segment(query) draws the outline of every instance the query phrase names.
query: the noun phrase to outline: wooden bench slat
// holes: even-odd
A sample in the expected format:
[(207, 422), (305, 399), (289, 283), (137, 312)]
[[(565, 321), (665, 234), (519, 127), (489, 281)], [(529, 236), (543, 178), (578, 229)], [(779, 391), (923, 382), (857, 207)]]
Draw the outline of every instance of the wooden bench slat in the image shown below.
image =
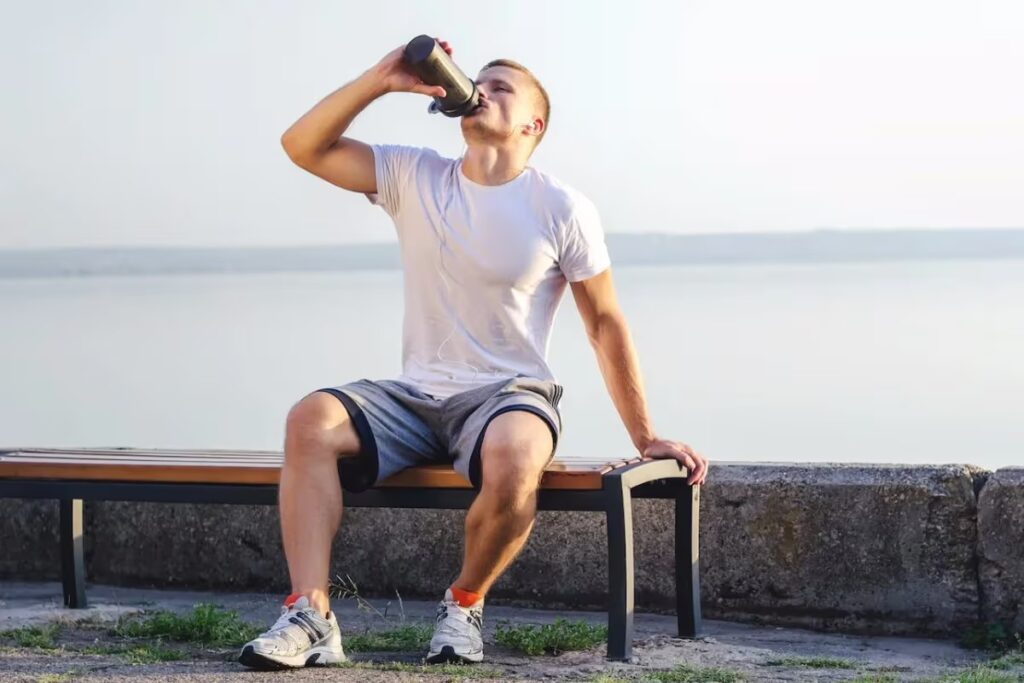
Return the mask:
[(200, 458), (206, 460), (242, 459), (247, 460), (269, 460), (280, 461), (283, 456), (282, 452), (266, 451), (203, 451), (197, 450), (109, 449), (0, 449), (0, 458), (49, 458), (58, 457), (75, 458), (82, 457), (112, 459), (183, 458)]
[[(156, 461), (182, 462), (191, 459), (205, 463), (236, 462), (266, 462), (281, 463), (283, 456), (282, 452), (266, 451), (210, 451), (188, 450), (98, 449), (22, 449), (0, 450), (0, 461), (38, 460), (52, 461), (58, 459), (64, 460), (87, 459), (91, 461), (141, 462)], [(635, 459), (612, 461), (605, 459), (583, 458), (556, 459), (547, 469), (570, 469), (577, 470), (611, 468), (634, 462)]]
[(248, 466), (279, 467), (282, 463), (281, 459), (262, 459), (258, 460), (225, 458), (205, 459), (193, 456), (177, 456), (169, 458), (115, 458), (82, 456), (72, 457), (60, 456), (38, 457), (22, 457), (16, 456), (8, 458), (0, 455), (0, 463), (8, 462), (13, 463), (51, 463), (76, 464), (158, 465), (233, 466)]
[(0, 463), (0, 477), (19, 479), (39, 479), (142, 482), (147, 483), (199, 483), (222, 484), (278, 484), (280, 468), (248, 468), (211, 466), (193, 467), (165, 467), (146, 465), (76, 465), (33, 463)]
[[(226, 465), (249, 466), (281, 466), (282, 456), (270, 458), (230, 458), (226, 457), (206, 458), (200, 456), (186, 455), (164, 457), (154, 456), (114, 458), (110, 457), (81, 454), (72, 455), (58, 454), (43, 456), (29, 456), (0, 454), (0, 463), (55, 463), (78, 464), (169, 465), (222, 466)], [(548, 471), (583, 471), (610, 470), (630, 462), (611, 463), (600, 461), (589, 462), (557, 461), (548, 466)]]
[[(0, 478), (112, 481), (130, 481), (162, 483), (260, 484), (277, 485), (283, 454), (279, 452), (263, 451), (128, 449), (55, 449), (21, 448), (0, 451)], [(596, 490), (602, 488), (602, 475), (639, 459), (613, 461), (589, 459), (563, 459), (552, 462), (543, 476), (541, 487), (547, 489)], [(453, 488), (469, 488), (471, 484), (448, 465), (425, 465), (404, 470), (379, 485), (386, 487)]]

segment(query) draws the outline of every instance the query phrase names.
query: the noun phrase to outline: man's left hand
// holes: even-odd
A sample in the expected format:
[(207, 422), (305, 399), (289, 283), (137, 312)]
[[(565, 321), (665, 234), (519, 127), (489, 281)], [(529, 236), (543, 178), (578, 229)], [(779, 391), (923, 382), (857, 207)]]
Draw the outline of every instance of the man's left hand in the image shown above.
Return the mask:
[(643, 457), (660, 459), (673, 458), (679, 461), (689, 471), (688, 484), (703, 484), (706, 478), (708, 470), (708, 459), (686, 444), (663, 439), (655, 439), (643, 451)]

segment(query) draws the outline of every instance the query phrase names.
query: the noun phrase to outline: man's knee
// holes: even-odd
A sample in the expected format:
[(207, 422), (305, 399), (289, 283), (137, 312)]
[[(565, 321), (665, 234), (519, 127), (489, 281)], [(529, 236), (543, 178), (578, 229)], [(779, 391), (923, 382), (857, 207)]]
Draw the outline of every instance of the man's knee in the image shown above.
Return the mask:
[(490, 422), (485, 433), (481, 449), (482, 490), (502, 499), (506, 504), (513, 505), (520, 503), (534, 494), (539, 486), (541, 477), (552, 455), (553, 439), (548, 424), (538, 416), (526, 411), (510, 411), (499, 416)]
[(306, 396), (293, 406), (288, 414), (286, 422), (285, 452), (286, 458), (291, 461), (313, 458), (336, 458), (341, 456), (357, 454), (360, 449), (360, 441), (348, 412), (337, 398), (325, 392), (315, 392)]

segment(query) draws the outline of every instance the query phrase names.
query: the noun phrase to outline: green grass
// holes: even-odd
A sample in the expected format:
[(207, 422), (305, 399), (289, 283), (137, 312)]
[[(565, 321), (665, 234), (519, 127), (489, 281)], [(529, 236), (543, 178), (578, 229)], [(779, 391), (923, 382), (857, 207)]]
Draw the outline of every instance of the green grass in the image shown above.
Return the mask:
[(847, 681), (846, 683), (899, 683), (900, 679), (896, 676), (892, 674), (866, 674)]
[(774, 666), (796, 668), (831, 669), (852, 669), (856, 668), (856, 664), (848, 660), (835, 658), (823, 657), (787, 657), (785, 658), (769, 660), (766, 664), (768, 666)]
[(133, 638), (164, 638), (176, 641), (195, 643), (212, 646), (236, 646), (258, 636), (262, 629), (241, 620), (236, 612), (223, 609), (212, 604), (200, 604), (195, 606), (192, 612), (184, 615), (166, 611), (160, 611), (150, 614), (140, 621), (130, 618), (121, 620), (113, 630), (114, 635)]
[(73, 679), (81, 673), (75, 669), (70, 671), (58, 674), (45, 674), (38, 677), (35, 681), (35, 683), (64, 683)]
[(940, 679), (939, 683), (996, 683), (1024, 681), (1024, 676), (1005, 673), (1008, 669), (1024, 666), (1024, 634), (1014, 631), (1006, 625), (996, 623), (979, 625), (967, 631), (961, 640), (961, 645), (968, 648), (984, 650), (997, 655), (995, 659), (985, 664), (957, 675)]
[(116, 645), (112, 646), (91, 646), (78, 650), (85, 654), (110, 655), (117, 655), (130, 664), (145, 664), (170, 661), (178, 661), (186, 658), (186, 653), (179, 650), (166, 648), (158, 644), (146, 644), (131, 646)]
[(57, 649), (55, 639), (61, 630), (61, 624), (51, 624), (39, 627), (26, 627), (0, 632), (0, 637), (12, 639), (20, 647), (28, 648)]
[(85, 630), (106, 629), (110, 627), (112, 622), (111, 618), (104, 618), (94, 614), (70, 621), (70, 625), (76, 628)]
[(929, 679), (918, 683), (1017, 683), (1021, 680), (1018, 676), (991, 669), (984, 666), (980, 666), (975, 668), (963, 671), (955, 674), (951, 674), (935, 679)]
[(671, 670), (645, 673), (640, 681), (655, 681), (659, 683), (737, 683), (745, 679), (739, 672), (718, 668), (709, 668), (681, 665)]
[(353, 652), (386, 652), (424, 650), (428, 647), (433, 631), (433, 626), (425, 624), (410, 624), (394, 629), (382, 631), (373, 631), (362, 634), (344, 636), (343, 643), (346, 650)]
[(1014, 652), (997, 658), (986, 665), (988, 668), (1002, 670), (1017, 666), (1024, 666), (1024, 652)]
[(581, 621), (570, 621), (560, 618), (553, 623), (540, 626), (532, 625), (511, 626), (507, 625), (499, 625), (496, 630), (495, 639), (499, 644), (532, 656), (547, 654), (555, 655), (568, 651), (588, 649), (607, 640), (607, 626), (593, 626)]
[(442, 664), (435, 665), (400, 663), (402, 662), (348, 662), (330, 666), (333, 668), (355, 669), (426, 674), (434, 674), (454, 677), (455, 680), (464, 679), (501, 678), (505, 675), (503, 671), (478, 665)]
[(186, 658), (186, 654), (179, 650), (167, 648), (157, 645), (143, 645), (125, 649), (118, 655), (130, 664), (145, 664), (172, 661), (179, 661)]

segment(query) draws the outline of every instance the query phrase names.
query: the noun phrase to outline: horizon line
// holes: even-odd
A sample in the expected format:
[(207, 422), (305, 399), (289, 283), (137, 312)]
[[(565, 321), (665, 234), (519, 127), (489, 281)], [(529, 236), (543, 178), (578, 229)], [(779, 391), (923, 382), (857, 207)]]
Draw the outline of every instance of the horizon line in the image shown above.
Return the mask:
[[(859, 234), (884, 233), (1009, 232), (1024, 231), (1024, 226), (1011, 227), (959, 227), (945, 228), (923, 227), (894, 227), (884, 228), (828, 227), (793, 230), (782, 230), (684, 233), (657, 231), (632, 232), (608, 231), (605, 236), (654, 237), (752, 237), (788, 235), (810, 235), (826, 233), (855, 233)], [(151, 244), (133, 243), (85, 245), (13, 246), (0, 246), (0, 252), (23, 251), (92, 250), (143, 249), (147, 250), (236, 249), (292, 249), (355, 246), (386, 246), (399, 244), (397, 239), (347, 242), (338, 242), (262, 244)]]

